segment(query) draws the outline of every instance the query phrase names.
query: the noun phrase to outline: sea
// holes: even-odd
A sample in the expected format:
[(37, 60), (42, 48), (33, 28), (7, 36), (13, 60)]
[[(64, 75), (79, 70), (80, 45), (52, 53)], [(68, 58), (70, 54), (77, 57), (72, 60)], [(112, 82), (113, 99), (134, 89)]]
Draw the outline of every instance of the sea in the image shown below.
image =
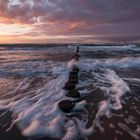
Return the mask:
[[(113, 45), (106, 46), (79, 45), (79, 53), (80, 57), (78, 61), (72, 58), (77, 49), (77, 45), (58, 45), (53, 46), (45, 45), (1, 45), (0, 48), (0, 140), (101, 140), (105, 139), (110, 140), (140, 140), (140, 46), (136, 45)], [(68, 91), (64, 88), (73, 66), (77, 66), (79, 68), (78, 79), (78, 83), (75, 88), (79, 91), (81, 97), (75, 98), (66, 96)], [(63, 112), (58, 104), (64, 100), (69, 100), (74, 103), (74, 107), (68, 112)]]

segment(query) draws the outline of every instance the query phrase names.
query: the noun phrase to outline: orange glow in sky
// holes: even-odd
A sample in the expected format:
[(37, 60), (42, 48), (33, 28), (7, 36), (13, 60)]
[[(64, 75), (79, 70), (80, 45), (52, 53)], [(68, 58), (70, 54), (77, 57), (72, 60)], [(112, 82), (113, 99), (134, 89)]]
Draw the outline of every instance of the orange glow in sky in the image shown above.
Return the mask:
[(26, 26), (22, 25), (14, 24), (0, 24), (0, 36), (4, 36), (8, 35), (6, 36), (11, 35), (17, 35), (27, 33), (30, 31), (30, 28)]
[(96, 1), (86, 0), (60, 0), (62, 1), (56, 0), (0, 0), (0, 43), (62, 43), (118, 43), (122, 42), (129, 43), (140, 43), (140, 16), (139, 12), (140, 6), (140, 1), (138, 0), (134, 1), (130, 0), (116, 1), (108, 0), (104, 1), (100, 0)]

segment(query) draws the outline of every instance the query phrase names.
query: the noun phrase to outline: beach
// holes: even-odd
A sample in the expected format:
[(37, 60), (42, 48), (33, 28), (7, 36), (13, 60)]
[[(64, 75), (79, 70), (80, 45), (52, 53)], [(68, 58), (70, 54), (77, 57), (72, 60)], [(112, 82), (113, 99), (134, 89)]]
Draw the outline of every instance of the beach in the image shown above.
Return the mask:
[[(83, 45), (79, 46), (79, 57), (78, 61), (73, 58), (77, 48), (77, 45), (70, 45), (64, 46), (58, 45), (53, 47), (49, 47), (44, 45), (39, 47), (31, 45), (15, 46), (10, 47), (8, 46), (0, 46), (0, 125), (0, 137), (3, 140), (8, 140), (12, 139), (17, 140), (35, 140), (98, 140), (106, 139), (111, 140), (140, 140), (140, 61), (140, 46), (136, 45), (101, 46)], [(67, 90), (65, 89), (65, 85), (69, 79), (69, 75), (75, 65), (79, 70), (77, 77), (78, 77), (78, 81), (75, 86), (75, 88), (81, 95), (75, 98), (67, 96)], [(66, 112), (60, 109), (58, 104), (64, 100), (69, 100), (73, 102), (74, 106), (70, 111)]]

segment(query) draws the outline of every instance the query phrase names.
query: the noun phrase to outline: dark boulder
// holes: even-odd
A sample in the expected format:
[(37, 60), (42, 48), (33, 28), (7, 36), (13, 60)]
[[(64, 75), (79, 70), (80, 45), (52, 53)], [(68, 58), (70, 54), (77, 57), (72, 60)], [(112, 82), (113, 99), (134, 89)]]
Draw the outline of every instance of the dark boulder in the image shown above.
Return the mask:
[(66, 96), (75, 98), (79, 98), (80, 96), (80, 94), (78, 90), (74, 89), (75, 90), (69, 90), (66, 95)]
[(79, 72), (79, 68), (77, 66), (73, 66), (73, 71)]
[(64, 101), (60, 101), (58, 104), (59, 108), (64, 112), (67, 113), (71, 111), (75, 105), (73, 101), (67, 100), (62, 100)]
[(80, 56), (80, 55), (77, 51), (72, 58), (76, 60), (77, 62), (79, 60)]
[(70, 90), (75, 89), (75, 83), (69, 82), (68, 81), (65, 85), (64, 89), (66, 90)]
[(78, 72), (76, 71), (71, 71), (69, 75), (78, 76)]
[(74, 78), (78, 79), (78, 75), (74, 75), (70, 74), (69, 76), (69, 80), (70, 78)]
[(78, 78), (69, 78), (69, 82), (71, 83), (78, 84)]
[(76, 51), (77, 52), (79, 52), (79, 46), (77, 46)]
[(74, 55), (74, 58), (79, 58), (80, 56), (80, 54), (76, 52)]

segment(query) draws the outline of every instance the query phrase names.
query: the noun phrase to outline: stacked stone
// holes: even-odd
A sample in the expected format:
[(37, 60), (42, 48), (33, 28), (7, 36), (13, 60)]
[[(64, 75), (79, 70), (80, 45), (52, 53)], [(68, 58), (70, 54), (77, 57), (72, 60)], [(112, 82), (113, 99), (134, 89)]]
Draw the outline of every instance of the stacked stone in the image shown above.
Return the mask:
[[(69, 78), (65, 85), (64, 89), (67, 91), (66, 96), (75, 98), (79, 98), (80, 96), (80, 94), (78, 90), (76, 89), (75, 88), (77, 83), (78, 85), (78, 78), (79, 68), (75, 65), (74, 65), (71, 72), (69, 74)], [(71, 110), (75, 105), (75, 103), (73, 101), (69, 100), (64, 100), (60, 102), (59, 101), (59, 105), (58, 103), (60, 109), (65, 112), (70, 112)], [(79, 47), (77, 47), (76, 51), (73, 57), (74, 60), (75, 58), (75, 61), (79, 61), (80, 56), (79, 53)]]

